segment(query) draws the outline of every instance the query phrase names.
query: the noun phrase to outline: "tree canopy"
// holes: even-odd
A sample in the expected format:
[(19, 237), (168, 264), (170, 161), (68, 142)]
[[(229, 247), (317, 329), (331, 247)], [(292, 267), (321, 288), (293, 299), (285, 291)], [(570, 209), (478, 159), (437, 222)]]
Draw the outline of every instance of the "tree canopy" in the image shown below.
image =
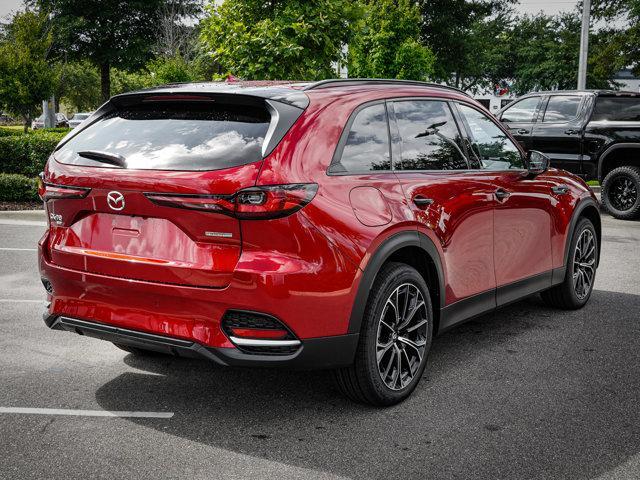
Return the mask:
[(187, 14), (196, 14), (200, 8), (200, 0), (32, 0), (50, 17), (55, 35), (55, 48), (59, 55), (78, 60), (87, 59), (100, 68), (102, 97), (105, 101), (110, 95), (110, 70), (112, 66), (128, 69), (138, 69), (153, 57), (153, 48), (156, 43), (157, 31), (167, 4), (175, 1), (181, 4)]
[(371, 0), (363, 2), (362, 16), (354, 27), (354, 31), (348, 46), (348, 68), (350, 77), (375, 78), (395, 78), (419, 80), (425, 80), (433, 76), (436, 59), (432, 51), (420, 43), (420, 11), (413, 0)]
[(317, 0), (312, 2), (304, 0), (226, 0), (220, 6), (211, 1), (207, 9), (209, 16), (202, 21), (202, 39), (212, 52), (213, 58), (220, 66), (219, 74), (230, 74), (249, 79), (295, 79), (306, 80), (321, 79), (336, 76), (336, 64), (344, 61), (343, 47), (349, 40), (351, 23), (357, 16), (358, 4), (349, 0)]
[(54, 86), (54, 74), (46, 59), (52, 44), (52, 35), (48, 27), (46, 15), (28, 10), (16, 14), (10, 23), (4, 29), (0, 43), (0, 105), (11, 112), (19, 115), (23, 118), (26, 131), (32, 119), (36, 116), (42, 101), (49, 98), (53, 92)]

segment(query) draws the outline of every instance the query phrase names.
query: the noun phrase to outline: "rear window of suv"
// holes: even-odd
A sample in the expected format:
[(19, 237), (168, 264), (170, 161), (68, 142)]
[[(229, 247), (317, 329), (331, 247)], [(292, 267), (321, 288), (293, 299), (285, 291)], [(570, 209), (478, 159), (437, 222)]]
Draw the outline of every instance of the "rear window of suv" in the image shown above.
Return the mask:
[(83, 151), (95, 151), (118, 155), (126, 159), (126, 168), (133, 169), (166, 170), (215, 170), (237, 166), (257, 161), (262, 159), (262, 146), (269, 127), (270, 115), (266, 108), (247, 105), (217, 104), (210, 102), (152, 102), (154, 103), (129, 106), (107, 114), (72, 138), (55, 153), (55, 159), (63, 163), (87, 166), (116, 167), (77, 155)]
[(613, 121), (640, 121), (640, 97), (599, 97), (597, 98), (592, 119), (594, 121), (606, 120)]

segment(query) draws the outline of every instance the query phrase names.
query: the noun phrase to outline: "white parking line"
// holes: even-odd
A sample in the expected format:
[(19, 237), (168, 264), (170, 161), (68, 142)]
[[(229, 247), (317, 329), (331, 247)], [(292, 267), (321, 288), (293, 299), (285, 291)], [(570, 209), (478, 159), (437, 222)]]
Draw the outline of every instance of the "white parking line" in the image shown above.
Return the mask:
[(30, 226), (41, 226), (46, 227), (47, 223), (43, 221), (18, 220), (3, 218), (0, 221), (0, 225), (7, 225)]
[(0, 303), (45, 303), (46, 301), (45, 299), (41, 300), (21, 299), (0, 299)]
[(76, 416), (106, 417), (141, 418), (173, 418), (174, 412), (156, 412), (134, 411), (117, 411), (95, 410), (58, 409), (40, 408), (1, 407), (0, 407), (0, 413), (19, 414), (53, 415)]
[(16, 248), (0, 247), (0, 251), (32, 251), (34, 252), (38, 250), (34, 248)]

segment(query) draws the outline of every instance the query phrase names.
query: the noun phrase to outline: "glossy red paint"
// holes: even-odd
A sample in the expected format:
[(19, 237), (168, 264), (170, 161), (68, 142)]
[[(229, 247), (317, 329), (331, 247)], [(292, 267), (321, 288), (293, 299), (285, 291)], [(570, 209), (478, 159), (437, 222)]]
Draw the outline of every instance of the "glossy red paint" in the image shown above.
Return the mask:
[[(424, 172), (389, 172), (342, 175), (326, 174), (338, 142), (351, 113), (363, 103), (393, 98), (426, 97), (470, 103), (466, 95), (438, 88), (402, 85), (361, 85), (307, 91), (309, 104), (272, 153), (261, 162), (221, 170), (202, 172), (175, 172), (74, 166), (57, 162), (54, 154), (47, 164), (44, 179), (47, 184), (91, 189), (84, 199), (51, 199), (45, 204), (52, 224), (40, 243), (40, 271), (52, 284), (50, 315), (62, 315), (129, 329), (192, 340), (209, 347), (235, 348), (220, 328), (221, 318), (228, 309), (258, 311), (278, 318), (301, 340), (346, 334), (363, 273), (382, 244), (400, 232), (422, 232), (433, 244), (443, 271), (443, 306), (451, 304), (561, 266), (571, 220), (578, 201), (591, 195), (584, 182), (567, 173), (553, 170), (533, 178), (524, 171), (499, 172), (484, 170)], [(144, 194), (230, 195), (250, 186), (317, 183), (317, 194), (302, 210), (282, 218), (267, 220), (242, 220), (220, 213), (178, 208), (154, 203)], [(109, 192), (121, 192), (127, 205), (115, 212), (106, 202)], [(552, 195), (550, 187), (562, 184), (570, 187), (569, 195)], [(502, 202), (493, 195), (499, 187), (511, 194)], [(415, 205), (416, 195), (432, 199), (431, 205)]]

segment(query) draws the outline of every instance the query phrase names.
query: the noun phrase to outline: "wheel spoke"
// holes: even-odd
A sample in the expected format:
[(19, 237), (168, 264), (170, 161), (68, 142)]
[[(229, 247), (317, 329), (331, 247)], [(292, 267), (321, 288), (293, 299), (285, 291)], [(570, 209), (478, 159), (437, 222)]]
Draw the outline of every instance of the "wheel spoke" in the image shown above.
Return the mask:
[(401, 330), (405, 328), (411, 321), (415, 315), (416, 312), (425, 305), (425, 301), (420, 301), (412, 310), (402, 323), (398, 328)]
[(429, 322), (425, 319), (423, 319), (423, 320), (416, 324), (410, 327), (406, 328), (405, 332), (403, 333), (410, 333), (419, 328), (427, 324)]

